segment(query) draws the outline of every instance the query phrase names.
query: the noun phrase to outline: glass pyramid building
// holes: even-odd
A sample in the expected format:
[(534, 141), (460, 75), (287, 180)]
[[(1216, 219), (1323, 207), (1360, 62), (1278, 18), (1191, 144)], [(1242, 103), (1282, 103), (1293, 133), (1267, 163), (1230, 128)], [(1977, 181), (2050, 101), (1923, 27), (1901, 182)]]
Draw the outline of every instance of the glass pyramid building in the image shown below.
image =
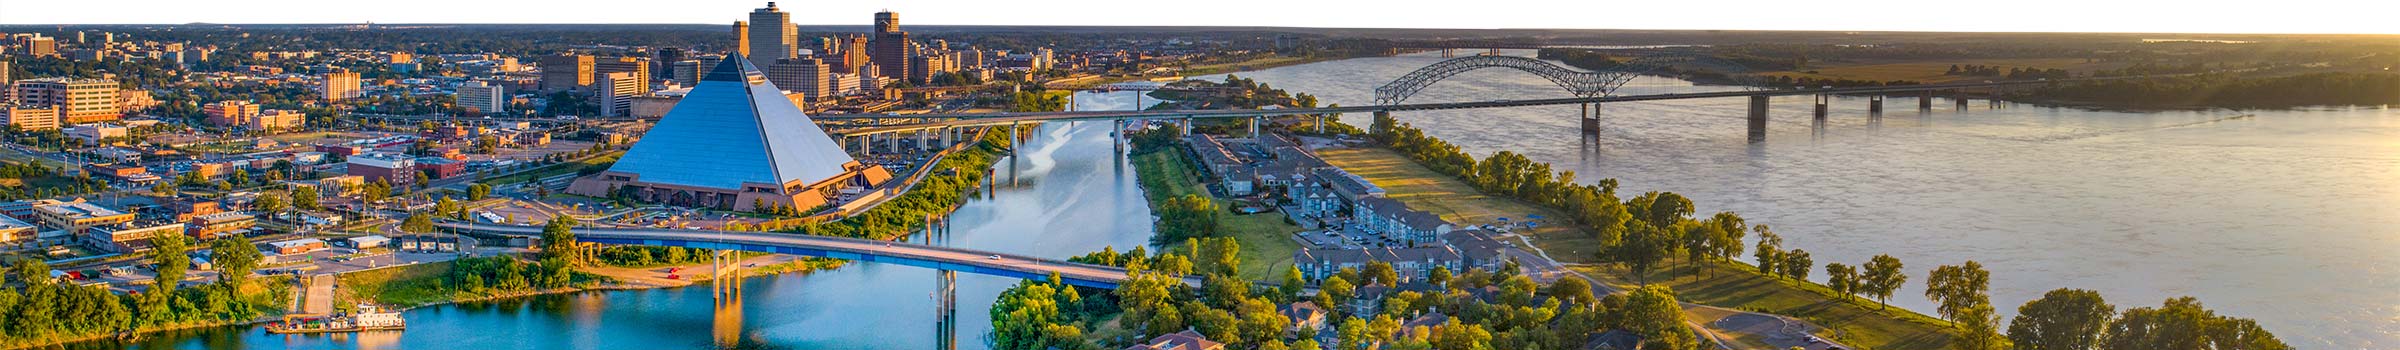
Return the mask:
[(852, 186), (875, 187), (891, 177), (882, 167), (866, 166), (854, 160), (781, 91), (765, 79), (757, 67), (736, 55), (715, 66), (660, 121), (605, 172), (577, 180), (568, 192), (596, 196), (630, 196), (637, 200), (687, 206), (749, 211), (760, 205), (808, 209), (823, 205), (840, 188)]

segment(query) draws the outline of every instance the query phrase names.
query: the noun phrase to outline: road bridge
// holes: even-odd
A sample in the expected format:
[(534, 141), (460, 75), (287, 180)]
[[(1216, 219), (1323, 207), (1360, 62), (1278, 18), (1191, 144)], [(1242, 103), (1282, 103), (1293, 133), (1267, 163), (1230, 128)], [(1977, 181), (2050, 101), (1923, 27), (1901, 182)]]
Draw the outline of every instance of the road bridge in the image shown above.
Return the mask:
[[(1086, 287), (1112, 289), (1127, 279), (1127, 270), (1115, 267), (971, 249), (851, 238), (794, 234), (673, 229), (576, 227), (572, 231), (580, 242), (607, 244), (664, 246), (719, 250), (733, 250), (830, 258), (921, 267), (945, 271), (955, 271), (1030, 280), (1044, 280), (1055, 273), (1067, 284)], [(500, 235), (538, 237), (543, 229), (538, 226), (506, 225), (444, 222), (436, 225), (453, 231)], [(1186, 277), (1184, 283), (1197, 287), (1201, 281), (1195, 277)]]

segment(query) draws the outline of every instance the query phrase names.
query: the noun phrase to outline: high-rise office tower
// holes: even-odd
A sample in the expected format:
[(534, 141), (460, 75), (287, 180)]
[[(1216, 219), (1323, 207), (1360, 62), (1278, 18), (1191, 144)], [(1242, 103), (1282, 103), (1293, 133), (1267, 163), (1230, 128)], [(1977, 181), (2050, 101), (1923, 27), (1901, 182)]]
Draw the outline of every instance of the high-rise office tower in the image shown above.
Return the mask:
[(673, 81), (682, 86), (691, 86), (697, 83), (703, 66), (699, 60), (681, 60), (683, 61), (672, 62), (669, 75)]
[(58, 54), (56, 42), (53, 38), (45, 37), (33, 37), (26, 43), (25, 50), (26, 55), (32, 57), (52, 56)]
[(592, 84), (595, 61), (592, 56), (586, 55), (569, 54), (548, 56), (541, 58), (539, 62), (542, 72), (540, 84), (543, 93), (552, 93), (562, 91), (579, 91)]
[(736, 21), (733, 25), (733, 30), (736, 41), (734, 48), (735, 53), (745, 56), (750, 55), (750, 44), (749, 35), (750, 31), (748, 22), (744, 21)]
[(651, 71), (659, 73), (653, 75), (653, 80), (666, 80), (672, 76), (669, 72), (675, 62), (681, 61), (687, 59), (688, 52), (681, 48), (670, 48), (661, 48), (656, 51), (652, 63)]
[(505, 114), (508, 98), (502, 86), (485, 82), (481, 80), (473, 80), (462, 84), (456, 91), (456, 98), (458, 106), (487, 114)]
[(13, 81), (11, 78), (11, 67), (9, 61), (0, 61), (0, 106), (13, 105), (15, 102), (13, 91)]
[(868, 37), (861, 35), (851, 35), (842, 39), (842, 47), (840, 60), (841, 68), (837, 71), (855, 73), (858, 67), (870, 64), (869, 59), (870, 53), (868, 42)]
[(648, 58), (634, 57), (613, 57), (615, 58), (600, 59), (596, 60), (593, 66), (593, 76), (595, 83), (603, 75), (613, 73), (629, 73), (638, 81), (643, 83), (637, 94), (647, 94), (649, 90), (647, 85), (651, 80), (650, 64)]
[(874, 14), (874, 36), (871, 45), (872, 63), (881, 69), (880, 76), (905, 77), (909, 71), (909, 57), (914, 51), (907, 32), (899, 30), (897, 14), (888, 10)]
[(117, 81), (110, 79), (43, 78), (15, 81), (15, 99), (24, 104), (55, 106), (62, 125), (115, 120), (123, 114), (118, 102), (119, 86)]
[(361, 97), (359, 74), (355, 72), (333, 72), (324, 74), (318, 90), (327, 101), (338, 101)]
[(768, 66), (778, 59), (795, 57), (796, 52), (797, 34), (796, 29), (790, 21), (790, 14), (779, 10), (774, 2), (768, 2), (767, 7), (755, 9), (750, 15), (750, 29), (748, 39), (748, 51), (746, 55), (756, 66)]
[(612, 72), (597, 77), (594, 85), (596, 92), (593, 96), (594, 102), (601, 108), (600, 115), (612, 117), (629, 115), (633, 98), (646, 94), (649, 85), (629, 72)]
[(811, 56), (794, 59), (782, 59), (774, 66), (768, 69), (767, 79), (777, 87), (803, 95), (808, 102), (814, 103), (824, 98), (829, 91), (828, 84), (831, 72), (822, 60)]

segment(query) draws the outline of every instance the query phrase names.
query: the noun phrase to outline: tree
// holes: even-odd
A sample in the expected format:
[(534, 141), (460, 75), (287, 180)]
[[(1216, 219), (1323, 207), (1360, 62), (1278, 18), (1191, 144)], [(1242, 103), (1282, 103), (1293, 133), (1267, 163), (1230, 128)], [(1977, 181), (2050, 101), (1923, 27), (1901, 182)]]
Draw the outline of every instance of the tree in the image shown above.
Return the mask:
[(1779, 265), (1783, 270), (1782, 274), (1787, 277), (1793, 278), (1799, 282), (1806, 282), (1809, 273), (1813, 267), (1813, 262), (1809, 253), (1801, 249), (1794, 249), (1784, 254)]
[(174, 197), (177, 193), (177, 189), (173, 182), (161, 181), (150, 189), (154, 195), (161, 197)]
[(574, 218), (563, 216), (558, 216), (551, 219), (544, 227), (541, 237), (541, 242), (544, 260), (556, 260), (563, 261), (573, 264), (578, 253), (578, 244), (571, 230), (576, 224)]
[(1434, 348), (1441, 350), (1473, 350), (1492, 349), (1491, 343), (1493, 335), (1480, 324), (1464, 324), (1457, 318), (1451, 318), (1448, 323), (1439, 327), (1431, 341)]
[(492, 189), (489, 185), (478, 183), (468, 186), (467, 191), (467, 199), (470, 201), (479, 201), (488, 197)]
[(317, 200), (319, 195), (317, 190), (313, 187), (304, 186), (300, 186), (289, 193), (292, 206), (304, 210), (320, 210), (319, 205)]
[(1439, 288), (1447, 289), (1450, 280), (1452, 276), (1452, 272), (1445, 266), (1436, 265), (1428, 274), (1428, 278), (1427, 282)]
[(2000, 350), (2010, 348), (2009, 339), (1998, 333), (1999, 318), (1990, 304), (1977, 304), (1964, 309), (1957, 315), (1959, 319), (1953, 322), (1958, 324), (1961, 334), (1957, 343), (1962, 350)]
[(1337, 349), (1361, 349), (1371, 340), (1368, 329), (1367, 322), (1363, 319), (1354, 316), (1341, 321), (1336, 327)]
[(1624, 297), (1624, 306), (1616, 310), (1621, 327), (1647, 340), (1642, 349), (1692, 350), (1698, 348), (1698, 341), (1689, 328), (1681, 306), (1677, 301), (1674, 292), (1665, 286), (1646, 286), (1635, 289)]
[(237, 291), (263, 259), (263, 255), (253, 243), (245, 235), (228, 235), (210, 243), (212, 264), (220, 274), (220, 281), (227, 283)]
[(1574, 306), (1578, 308), (1589, 308), (1596, 300), (1589, 284), (1580, 278), (1564, 278), (1552, 283), (1547, 292), (1551, 297), (1559, 299), (1565, 304)]
[(1846, 300), (1859, 292), (1856, 269), (1845, 264), (1837, 263), (1828, 263), (1824, 267), (1828, 276), (1827, 286), (1843, 296)]
[(2104, 350), (2179, 349), (2228, 350), (2287, 350), (2292, 348), (2250, 320), (2217, 315), (2214, 311), (2206, 309), (2196, 298), (2178, 297), (2166, 300), (2161, 307), (2127, 309), (2107, 326), (2098, 348)]
[(1320, 289), (1317, 302), (1320, 306), (1330, 309), (1347, 311), (1343, 305), (1347, 305), (1347, 301), (1354, 298), (1355, 286), (1338, 276), (1325, 278), (1320, 284)]
[(1642, 222), (1627, 222), (1628, 230), (1619, 243), (1611, 247), (1606, 247), (1600, 251), (1602, 260), (1621, 264), (1627, 267), (1640, 285), (1647, 285), (1647, 273), (1661, 261), (1672, 254), (1677, 247), (1679, 231), (1655, 226)]
[(1362, 283), (1369, 285), (1397, 286), (1399, 284), (1397, 273), (1389, 262), (1381, 261), (1369, 261), (1362, 272), (1362, 275), (1365, 279)]
[(1904, 285), (1908, 277), (1904, 272), (1904, 267), (1901, 261), (1889, 255), (1877, 255), (1864, 265), (1864, 270), (1859, 286), (1863, 291), (1879, 300), (1880, 308), (1888, 309), (1888, 300), (1896, 291), (1900, 287)]
[(2097, 291), (2061, 288), (2047, 292), (2043, 297), (2026, 303), (2018, 309), (2018, 315), (2012, 319), (2007, 330), (2007, 336), (2018, 350), (2092, 350), (2099, 342), (2101, 334), (2115, 314), (2115, 308), (2106, 302)]
[(1283, 300), (1290, 300), (1297, 297), (1305, 289), (1305, 278), (1297, 267), (1286, 267), (1286, 273), (1282, 281), (1277, 287), (1277, 291)]
[(1959, 320), (1960, 314), (1978, 305), (1988, 305), (1989, 301), (1987, 292), (1989, 275), (1978, 262), (1970, 260), (1958, 266), (1945, 265), (1938, 267), (1928, 277), (1925, 294), (1932, 301), (1937, 302), (1937, 313), (1956, 324)]
[(189, 254), (189, 240), (181, 235), (159, 235), (151, 239), (153, 246), (150, 258), (155, 263), (156, 293), (161, 294), (171, 291), (182, 281), (191, 264)]
[(289, 198), (292, 198), (286, 193), (269, 193), (259, 196), (253, 203), (253, 207), (261, 212), (272, 217), (288, 208)]
[(411, 233), (426, 233), (433, 232), (435, 227), (430, 219), (431, 213), (411, 213), (405, 220), (400, 227), (401, 230)]
[(1752, 227), (1761, 238), (1753, 252), (1759, 272), (1772, 276), (1780, 275), (1779, 263), (1782, 259), (1783, 252), (1781, 248), (1782, 240), (1780, 236), (1771, 231), (1768, 225), (1757, 225)]

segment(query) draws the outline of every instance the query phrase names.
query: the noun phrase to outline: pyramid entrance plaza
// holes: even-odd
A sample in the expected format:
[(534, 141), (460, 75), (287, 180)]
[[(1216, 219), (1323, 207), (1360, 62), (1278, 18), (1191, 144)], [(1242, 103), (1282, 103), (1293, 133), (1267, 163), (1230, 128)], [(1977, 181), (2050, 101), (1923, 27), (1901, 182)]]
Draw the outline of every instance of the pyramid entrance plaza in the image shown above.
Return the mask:
[(846, 197), (885, 185), (894, 177), (887, 168), (862, 163), (851, 156), (754, 66), (748, 59), (727, 59), (712, 69), (666, 115), (606, 171), (575, 179), (566, 192), (595, 197), (627, 197), (643, 202), (707, 209), (750, 211), (763, 206), (808, 210), (838, 203)]

